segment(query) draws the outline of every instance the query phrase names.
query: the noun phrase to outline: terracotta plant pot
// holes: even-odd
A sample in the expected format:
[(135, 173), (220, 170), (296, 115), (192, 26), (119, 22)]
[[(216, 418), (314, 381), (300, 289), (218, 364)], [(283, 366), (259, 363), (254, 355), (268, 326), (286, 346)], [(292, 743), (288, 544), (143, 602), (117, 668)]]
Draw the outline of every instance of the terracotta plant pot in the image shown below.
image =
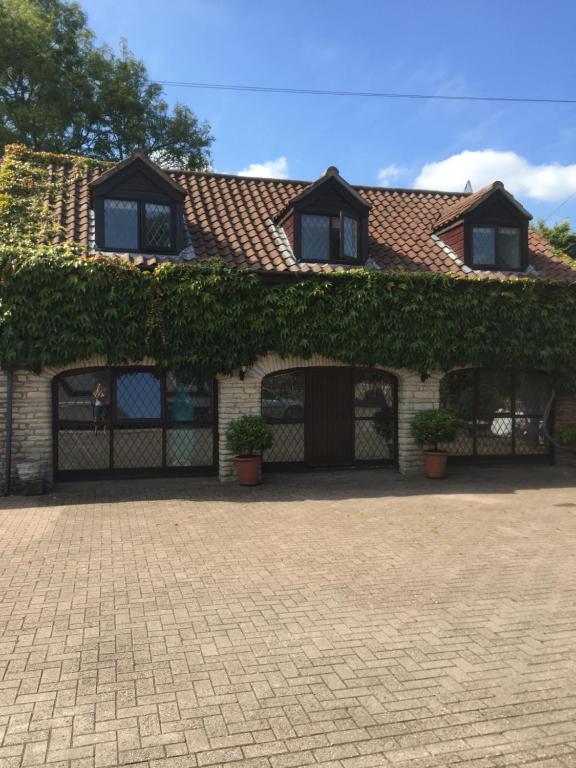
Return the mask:
[(235, 457), (234, 461), (240, 485), (245, 486), (253, 486), (259, 484), (261, 477), (261, 456), (251, 456), (249, 457)]
[(446, 451), (424, 451), (423, 454), (425, 473), (428, 478), (433, 479), (443, 479), (446, 475), (447, 461), (448, 455)]

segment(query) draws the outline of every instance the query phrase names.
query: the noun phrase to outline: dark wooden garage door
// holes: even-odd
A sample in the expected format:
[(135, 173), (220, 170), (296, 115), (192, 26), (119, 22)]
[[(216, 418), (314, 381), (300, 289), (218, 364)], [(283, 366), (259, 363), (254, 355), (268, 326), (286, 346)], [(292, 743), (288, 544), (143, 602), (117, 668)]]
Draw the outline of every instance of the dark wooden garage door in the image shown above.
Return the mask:
[(352, 370), (345, 368), (316, 368), (308, 373), (306, 391), (306, 444), (305, 451), (306, 463), (310, 466), (340, 466), (352, 464), (354, 459), (353, 425)]

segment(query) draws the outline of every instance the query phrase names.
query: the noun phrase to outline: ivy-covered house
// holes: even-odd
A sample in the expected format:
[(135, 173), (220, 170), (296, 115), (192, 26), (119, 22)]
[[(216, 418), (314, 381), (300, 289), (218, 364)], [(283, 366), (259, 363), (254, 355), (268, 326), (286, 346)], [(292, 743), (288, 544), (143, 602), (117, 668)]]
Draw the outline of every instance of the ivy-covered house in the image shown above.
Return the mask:
[(40, 154), (14, 146), (6, 150), (0, 170), (1, 323), (0, 437), (6, 478), (23, 459), (43, 459), (47, 480), (122, 475), (218, 474), (224, 480), (232, 475), (232, 457), (224, 439), (227, 424), (241, 414), (261, 414), (273, 426), (274, 444), (263, 458), (272, 469), (389, 465), (406, 472), (420, 468), (420, 456), (409, 429), (414, 412), (441, 404), (455, 410), (463, 421), (460, 435), (448, 448), (454, 459), (471, 462), (552, 461), (554, 456), (544, 423), (576, 422), (576, 402), (563, 391), (576, 366), (576, 267), (528, 226), (531, 216), (498, 181), (472, 194), (349, 185), (334, 166), (314, 182), (253, 178), (206, 172), (164, 171), (141, 153), (111, 167), (80, 158)]

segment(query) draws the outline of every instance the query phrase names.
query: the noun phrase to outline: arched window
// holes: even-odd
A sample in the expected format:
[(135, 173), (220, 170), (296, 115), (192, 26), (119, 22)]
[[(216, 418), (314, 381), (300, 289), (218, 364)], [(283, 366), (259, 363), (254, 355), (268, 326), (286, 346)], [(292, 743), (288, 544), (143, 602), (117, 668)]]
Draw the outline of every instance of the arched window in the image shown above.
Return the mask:
[(544, 434), (544, 416), (550, 396), (550, 386), (546, 374), (538, 372), (521, 372), (517, 373), (482, 369), (464, 369), (448, 373), (441, 381), (440, 394), (441, 406), (449, 409), (456, 413), (462, 421), (462, 429), (454, 442), (444, 447), (455, 457), (491, 459), (497, 458), (506, 459), (525, 458), (550, 459), (551, 447)]
[(61, 478), (80, 476), (84, 474), (170, 474), (214, 470), (216, 460), (214, 420), (215, 414), (215, 395), (213, 382), (195, 382), (171, 372), (159, 374), (152, 367), (94, 368), (64, 372), (55, 377), (53, 384), (54, 412), (54, 449), (56, 474)]
[(396, 437), (397, 414), (395, 377), (386, 372), (372, 369), (342, 367), (311, 367), (278, 372), (265, 377), (262, 383), (262, 415), (271, 426), (274, 437), (273, 446), (263, 457), (267, 463), (279, 465), (334, 466), (395, 463), (397, 454)]

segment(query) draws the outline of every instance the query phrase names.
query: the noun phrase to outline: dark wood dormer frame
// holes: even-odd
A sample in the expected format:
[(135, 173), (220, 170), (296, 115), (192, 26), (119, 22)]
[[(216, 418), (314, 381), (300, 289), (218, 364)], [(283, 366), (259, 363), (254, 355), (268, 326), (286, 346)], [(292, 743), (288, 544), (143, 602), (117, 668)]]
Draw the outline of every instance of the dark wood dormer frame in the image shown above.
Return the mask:
[[(368, 255), (368, 217), (371, 206), (349, 185), (340, 176), (336, 168), (330, 167), (325, 175), (312, 184), (293, 200), (281, 216), (279, 221), (280, 225), (289, 218), (293, 216), (293, 247), (295, 256), (301, 263), (323, 263), (351, 265), (360, 265), (366, 262)], [(304, 258), (302, 251), (302, 215), (314, 215), (330, 217), (340, 217), (341, 223), (340, 250), (340, 258), (321, 261), (311, 258)], [(347, 217), (357, 220), (357, 259), (343, 258), (343, 217)]]
[[(184, 238), (183, 225), (183, 204), (185, 193), (177, 183), (144, 155), (138, 153), (98, 177), (90, 186), (95, 217), (95, 236), (97, 249), (103, 251), (116, 251), (140, 253), (175, 254), (182, 250)], [(138, 247), (131, 249), (124, 248), (120, 249), (108, 246), (105, 242), (104, 229), (104, 200), (120, 200), (138, 203)], [(171, 247), (163, 249), (156, 247), (148, 247), (145, 242), (144, 219), (144, 206), (148, 203), (170, 206), (170, 215)]]
[[(465, 263), (473, 269), (492, 271), (508, 271), (525, 272), (529, 264), (528, 233), (528, 226), (529, 218), (524, 214), (505, 197), (496, 193), (472, 212), (466, 216), (464, 237), (465, 247)], [(498, 237), (496, 237), (496, 263), (478, 265), (473, 262), (473, 231), (474, 227), (480, 227), (497, 229), (501, 227), (516, 228), (520, 231), (520, 263), (517, 269), (503, 268), (498, 262)]]
[[(481, 271), (525, 272), (530, 264), (528, 242), (530, 214), (510, 193), (505, 190), (501, 182), (495, 182), (479, 200), (463, 211), (459, 217), (437, 231), (440, 238), (446, 237), (446, 241), (463, 242), (463, 252), (458, 254), (470, 269)], [(497, 229), (501, 227), (518, 229), (520, 233), (520, 265), (514, 269), (503, 267), (498, 261), (498, 237), (495, 238), (496, 264), (474, 264), (473, 231), (475, 227)], [(458, 237), (457, 231), (463, 233)]]

